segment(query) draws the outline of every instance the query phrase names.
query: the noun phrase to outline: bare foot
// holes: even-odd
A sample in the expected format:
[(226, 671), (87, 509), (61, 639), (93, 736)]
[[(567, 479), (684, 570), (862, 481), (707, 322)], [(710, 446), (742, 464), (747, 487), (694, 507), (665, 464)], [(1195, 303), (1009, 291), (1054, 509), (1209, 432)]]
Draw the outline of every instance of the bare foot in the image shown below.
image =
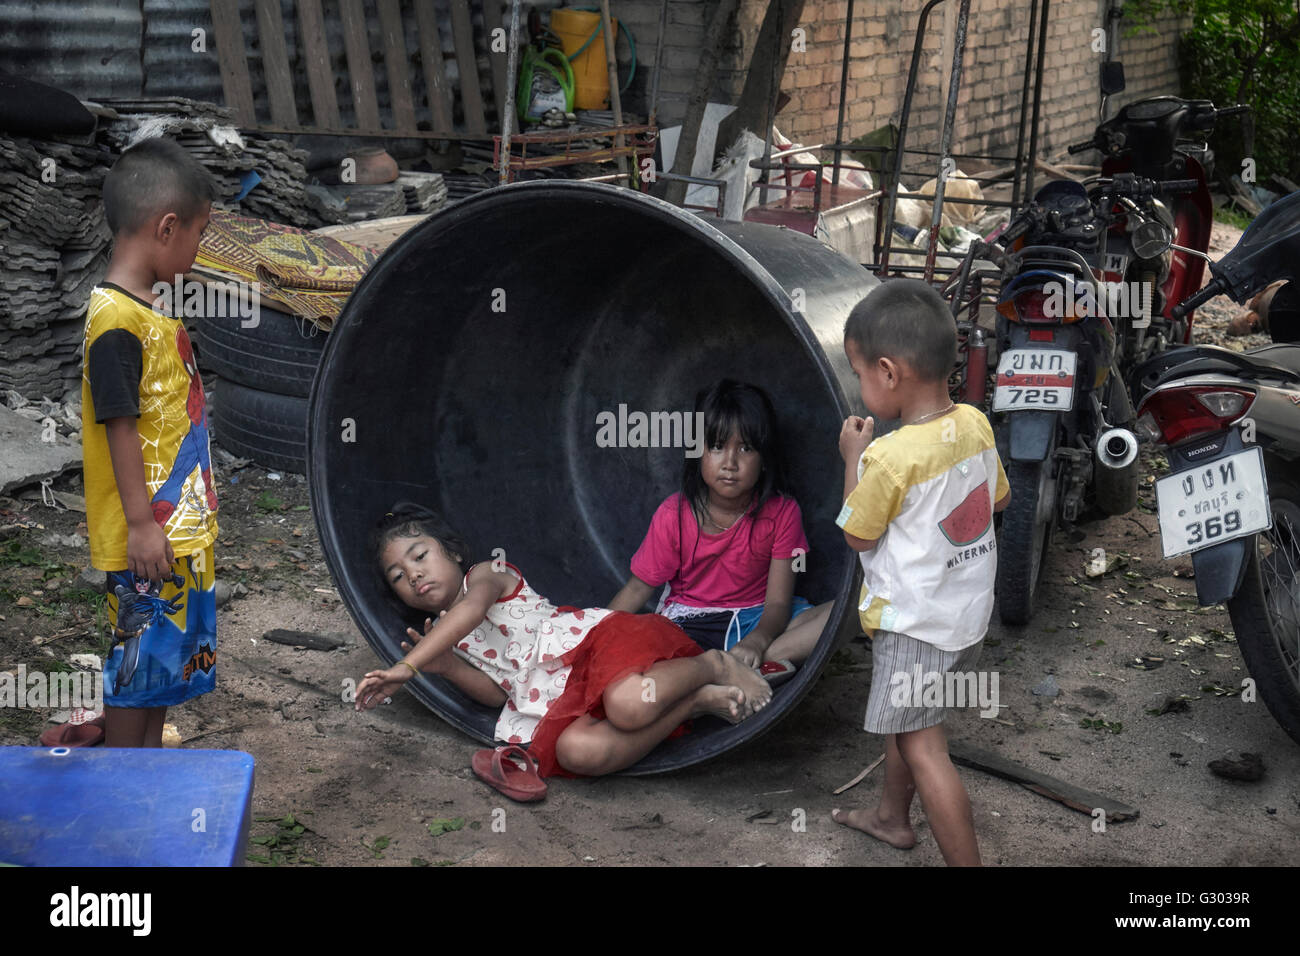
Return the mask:
[(747, 666), (733, 655), (719, 651), (712, 651), (708, 653), (715, 655), (714, 662), (718, 670), (718, 678), (715, 683), (738, 687), (742, 693), (742, 717), (748, 716), (761, 710), (771, 701), (772, 693), (770, 685), (753, 669)]
[(831, 810), (832, 820), (841, 825), (862, 831), (898, 849), (911, 849), (916, 843), (915, 833), (909, 822), (899, 825), (886, 825), (880, 820), (877, 809), (858, 809), (846, 811), (838, 809)]
[(738, 687), (715, 684), (707, 684), (696, 690), (691, 716), (713, 715), (733, 724), (739, 723), (742, 718), (744, 695)]

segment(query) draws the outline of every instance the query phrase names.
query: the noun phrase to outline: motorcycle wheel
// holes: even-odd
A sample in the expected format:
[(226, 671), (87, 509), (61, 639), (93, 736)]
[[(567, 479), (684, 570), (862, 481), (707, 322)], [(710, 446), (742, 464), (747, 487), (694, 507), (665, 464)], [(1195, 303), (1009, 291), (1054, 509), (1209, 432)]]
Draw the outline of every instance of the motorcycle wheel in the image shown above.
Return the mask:
[(1242, 586), (1227, 604), (1239, 648), (1259, 696), (1286, 733), (1300, 744), (1300, 486), (1287, 482), (1275, 482), (1269, 488), (1274, 527), (1257, 535)]
[(1011, 491), (1011, 500), (1002, 515), (998, 544), (998, 562), (995, 588), (1000, 620), (1004, 625), (1025, 625), (1032, 619), (1037, 588), (1055, 524), (1056, 508), (1051, 454), (1042, 462), (1009, 462), (1007, 476)]

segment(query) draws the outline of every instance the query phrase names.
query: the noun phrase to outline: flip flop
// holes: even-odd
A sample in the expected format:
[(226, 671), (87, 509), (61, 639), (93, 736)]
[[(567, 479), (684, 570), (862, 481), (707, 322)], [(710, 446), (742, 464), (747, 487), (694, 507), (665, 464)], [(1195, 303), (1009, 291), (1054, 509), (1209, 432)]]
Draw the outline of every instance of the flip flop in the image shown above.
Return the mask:
[(796, 671), (795, 665), (787, 659), (776, 661), (767, 661), (760, 664), (756, 669), (761, 676), (774, 688), (784, 683), (793, 677)]
[(81, 723), (68, 722), (46, 729), (39, 737), (39, 745), (49, 747), (89, 747), (101, 744), (105, 737), (105, 721), (102, 715), (92, 720)]
[[(544, 799), (547, 793), (547, 784), (539, 777), (537, 761), (526, 751), (515, 744), (496, 748), (479, 750), (472, 756), (471, 765), (474, 773), (482, 780), (511, 799), (520, 802), (534, 802)], [(520, 768), (513, 758), (520, 758), (525, 763), (525, 768)]]

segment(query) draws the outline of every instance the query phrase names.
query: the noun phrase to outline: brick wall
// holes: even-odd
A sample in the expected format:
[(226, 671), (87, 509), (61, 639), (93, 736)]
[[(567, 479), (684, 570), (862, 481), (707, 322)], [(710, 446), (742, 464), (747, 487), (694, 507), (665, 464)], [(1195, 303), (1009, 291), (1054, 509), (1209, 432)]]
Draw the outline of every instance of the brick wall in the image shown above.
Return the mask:
[[(955, 152), (1014, 155), (1028, 35), (1029, 3), (1009, 5), (1005, 0), (973, 0), (954, 136)], [(899, 119), (922, 0), (857, 0), (853, 20), (844, 140), (848, 140)], [(1099, 104), (1098, 73), (1101, 55), (1092, 49), (1092, 29), (1103, 26), (1106, 0), (1059, 0), (1052, 4), (1045, 61), (1039, 156), (1051, 156), (1072, 142), (1087, 138), (1096, 124)], [(781, 87), (792, 99), (776, 120), (782, 133), (806, 144), (835, 141), (847, 0), (808, 0), (800, 25), (806, 32), (806, 49), (791, 54)], [(909, 146), (934, 150), (939, 143), (948, 67), (946, 52), (956, 25), (957, 3), (932, 14), (924, 42), (910, 122)], [(1155, 94), (1177, 92), (1176, 43), (1180, 21), (1168, 17), (1154, 33), (1119, 38), (1119, 56), (1125, 63), (1128, 87), (1111, 105)], [(749, 55), (764, 11), (762, 0), (742, 0), (734, 34)], [(708, 3), (670, 3), (670, 8), (691, 9), (698, 18), (699, 34), (672, 38), (681, 50), (700, 42)], [(738, 92), (741, 78), (724, 72), (715, 83), (715, 98)], [(663, 122), (674, 122), (673, 112), (661, 98)], [(674, 77), (684, 96), (690, 85), (689, 77)]]

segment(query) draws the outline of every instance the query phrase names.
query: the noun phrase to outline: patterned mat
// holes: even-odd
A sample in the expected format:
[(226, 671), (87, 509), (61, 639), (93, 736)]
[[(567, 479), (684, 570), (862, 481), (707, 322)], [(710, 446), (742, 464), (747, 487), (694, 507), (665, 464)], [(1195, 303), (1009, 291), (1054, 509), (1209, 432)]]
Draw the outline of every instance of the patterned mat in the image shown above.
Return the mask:
[(328, 331), (339, 314), (352, 290), (379, 256), (375, 251), (362, 246), (269, 221), (240, 217), (214, 209), (196, 258), (194, 272), (218, 279), (260, 283), (260, 295)]

